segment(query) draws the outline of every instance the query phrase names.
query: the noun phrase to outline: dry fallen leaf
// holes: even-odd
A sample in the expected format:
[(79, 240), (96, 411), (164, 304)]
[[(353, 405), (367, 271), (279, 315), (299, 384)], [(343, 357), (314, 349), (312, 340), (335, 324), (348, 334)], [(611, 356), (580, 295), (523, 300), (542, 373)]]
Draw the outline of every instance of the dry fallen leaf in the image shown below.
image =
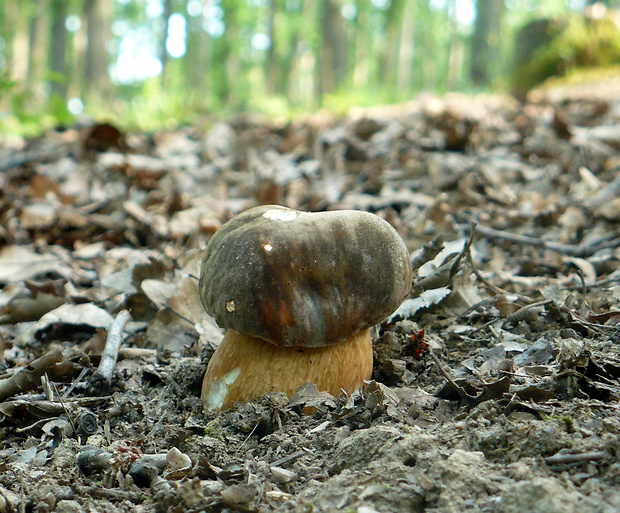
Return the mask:
[(7, 283), (13, 283), (35, 278), (41, 275), (52, 273), (69, 279), (72, 274), (71, 268), (58, 256), (51, 254), (42, 254), (38, 253), (26, 246), (8, 246), (0, 249), (0, 282)]

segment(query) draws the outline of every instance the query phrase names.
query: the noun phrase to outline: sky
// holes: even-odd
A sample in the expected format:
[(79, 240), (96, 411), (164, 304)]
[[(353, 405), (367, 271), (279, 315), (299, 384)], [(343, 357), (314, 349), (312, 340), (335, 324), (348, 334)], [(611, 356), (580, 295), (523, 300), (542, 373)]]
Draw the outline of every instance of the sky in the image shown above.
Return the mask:
[[(153, 30), (147, 26), (136, 28), (129, 28), (125, 22), (119, 21), (113, 24), (112, 31), (120, 39), (118, 57), (117, 61), (112, 65), (111, 74), (114, 81), (121, 83), (140, 82), (148, 78), (159, 75), (162, 70), (162, 65), (159, 59), (158, 42)], [(216, 1), (210, 2), (204, 7), (201, 0), (189, 0), (185, 14), (177, 13), (172, 15), (169, 21), (169, 35), (166, 42), (166, 49), (171, 58), (181, 58), (186, 52), (187, 17), (203, 17), (203, 29), (215, 38), (220, 37), (224, 32), (223, 11)], [(163, 13), (163, 0), (147, 0), (146, 7), (146, 14), (153, 24), (159, 22)], [(131, 0), (116, 0), (120, 3), (126, 3)]]

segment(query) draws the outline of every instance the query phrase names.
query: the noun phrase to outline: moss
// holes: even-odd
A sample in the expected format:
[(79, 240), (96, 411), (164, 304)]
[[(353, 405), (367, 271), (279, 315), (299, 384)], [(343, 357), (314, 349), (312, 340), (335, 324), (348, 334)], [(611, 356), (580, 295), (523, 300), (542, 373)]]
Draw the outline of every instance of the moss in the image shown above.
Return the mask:
[(210, 422), (205, 426), (204, 431), (204, 435), (211, 438), (222, 440), (221, 431), (221, 427), (218, 422), (214, 420)]
[(536, 88), (540, 89), (561, 87), (582, 86), (592, 84), (597, 84), (603, 82), (620, 79), (620, 64), (611, 66), (586, 68), (576, 68), (568, 71), (567, 75), (550, 77)]
[[(591, 19), (576, 15), (557, 20), (547, 20), (544, 24), (539, 21), (537, 26), (524, 26), (517, 42), (518, 63), (515, 68), (512, 81), (515, 92), (522, 94), (553, 76), (566, 76), (576, 69), (592, 68), (603, 69), (620, 65), (620, 29), (610, 17), (599, 19)], [(527, 45), (527, 39), (534, 31), (545, 31), (543, 39), (545, 43), (520, 50), (519, 45)]]

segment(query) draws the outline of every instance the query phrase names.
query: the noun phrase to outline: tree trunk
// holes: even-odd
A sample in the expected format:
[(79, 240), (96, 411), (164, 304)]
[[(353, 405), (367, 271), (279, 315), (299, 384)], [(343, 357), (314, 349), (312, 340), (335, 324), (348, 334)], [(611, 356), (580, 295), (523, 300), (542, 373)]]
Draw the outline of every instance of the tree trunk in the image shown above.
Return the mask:
[(403, 100), (403, 93), (408, 94), (412, 89), (413, 85), (412, 81), (415, 52), (415, 18), (416, 12), (415, 1), (410, 0), (406, 0), (404, 8), (401, 26), (398, 53), (398, 62), (396, 79), (397, 89), (397, 100)]
[(477, 87), (484, 87), (490, 84), (492, 73), (497, 63), (500, 52), (500, 39), (502, 18), (504, 10), (504, 0), (476, 0), (477, 13), (471, 48), (472, 54), (470, 74), (472, 84)]
[[(188, 24), (187, 47), (187, 51), (184, 57), (185, 65), (188, 81), (191, 86), (194, 90), (206, 92), (208, 87), (209, 53), (210, 41), (209, 34), (203, 29), (203, 23), (204, 17), (201, 15), (189, 20)], [(209, 0), (202, 0), (203, 11)], [(202, 94), (203, 98), (208, 95)], [(202, 107), (206, 106), (206, 102)]]
[[(313, 109), (317, 106), (319, 72), (317, 68), (317, 52), (312, 43), (315, 27), (314, 23), (302, 22), (299, 29), (295, 35), (290, 50), (289, 76), (287, 80), (287, 97), (292, 105), (300, 106), (306, 109)], [(301, 20), (319, 20), (317, 12), (321, 6), (312, 0), (301, 0), (299, 7)]]
[(165, 83), (168, 59), (167, 43), (170, 27), (170, 18), (172, 14), (172, 0), (164, 0), (162, 17), (163, 31), (160, 47), (160, 61), (162, 66), (162, 70), (160, 78), (162, 83)]
[(268, 35), (270, 40), (270, 44), (267, 50), (265, 69), (265, 85), (267, 94), (276, 94), (278, 87), (278, 82), (276, 44), (275, 23), (278, 6), (277, 0), (270, 0), (268, 23)]
[(462, 62), (463, 58), (463, 47), (458, 28), (458, 22), (456, 12), (458, 0), (451, 0), (449, 5), (450, 33), (450, 40), (449, 51), (447, 61), (446, 86), (447, 90), (458, 90), (460, 83)]
[(110, 37), (111, 11), (113, 3), (106, 0), (84, 0), (84, 15), (86, 23), (86, 34), (87, 38), (84, 67), (84, 96), (87, 100), (106, 101), (110, 94), (110, 82), (108, 72), (109, 57), (106, 47)]
[(215, 79), (213, 84), (217, 89), (218, 97), (224, 105), (236, 108), (241, 106), (244, 98), (242, 69), (241, 58), (241, 39), (239, 35), (238, 9), (236, 7), (236, 0), (221, 0), (221, 6), (224, 11), (224, 21), (226, 30), (223, 36), (218, 39), (218, 51), (213, 61), (214, 65), (211, 69)]
[(383, 63), (378, 66), (381, 71), (378, 77), (378, 82), (377, 86), (383, 88), (392, 96), (398, 94), (397, 79), (402, 26), (404, 15), (404, 11), (406, 4), (406, 0), (393, 0), (387, 13), (386, 28), (386, 37), (385, 50), (379, 54), (379, 60), (384, 54)]
[(344, 21), (342, 17), (339, 4), (334, 0), (323, 0), (323, 7), (321, 15), (322, 39), (319, 96), (335, 91), (343, 82), (346, 76), (346, 38), (344, 26)]
[(351, 54), (353, 55), (352, 76), (353, 87), (357, 88), (361, 88), (368, 84), (370, 72), (369, 60), (370, 46), (369, 42), (371, 37), (369, 23), (369, 15), (368, 11), (371, 5), (365, 2), (359, 2), (357, 8), (358, 8), (352, 35), (353, 43), (351, 50)]
[(32, 15), (30, 19), (28, 46), (28, 66), (26, 80), (26, 87), (30, 92), (37, 86), (41, 73), (41, 69), (43, 64), (41, 56), (42, 36), (42, 12), (46, 7), (41, 0), (33, 0), (32, 7)]
[(64, 0), (52, 0), (51, 11), (52, 20), (51, 33), (51, 39), (49, 59), (50, 70), (53, 74), (50, 84), (51, 94), (56, 95), (63, 99), (67, 99), (67, 69), (65, 57), (67, 45), (67, 32), (65, 26), (65, 22), (67, 15), (67, 2)]
[[(275, 72), (276, 78), (275, 92), (287, 98), (291, 104), (296, 102), (292, 99), (295, 95), (291, 90), (299, 85), (291, 86), (295, 80), (299, 81), (299, 76), (296, 72), (296, 65), (299, 59), (299, 53), (300, 43), (304, 37), (304, 33), (301, 29), (300, 24), (305, 20), (304, 13), (307, 8), (307, 3), (311, 4), (314, 2), (304, 2), (304, 0), (299, 0), (295, 12), (287, 12), (289, 21), (292, 17), (294, 25), (298, 30), (290, 30), (280, 34), (280, 38), (276, 45), (277, 52), (275, 52), (276, 60), (276, 68)], [(288, 9), (280, 3), (279, 9)], [(277, 36), (274, 32), (274, 38)], [(308, 19), (312, 19), (311, 15)]]

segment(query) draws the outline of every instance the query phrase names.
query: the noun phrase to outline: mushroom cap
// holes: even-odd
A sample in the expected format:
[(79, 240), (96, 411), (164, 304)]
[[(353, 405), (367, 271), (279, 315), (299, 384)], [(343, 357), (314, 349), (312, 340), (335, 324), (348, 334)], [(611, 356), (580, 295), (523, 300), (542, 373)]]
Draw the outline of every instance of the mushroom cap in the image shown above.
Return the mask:
[(202, 260), (199, 287), (200, 297), (205, 308), (221, 327), (260, 338), (277, 345), (316, 347), (338, 343), (381, 321), (398, 307), (411, 290), (412, 270), (408, 251), (401, 237), (386, 221), (368, 212), (348, 210), (313, 213), (302, 212), (279, 206), (260, 206), (248, 210), (236, 216), (222, 226), (209, 241)]

